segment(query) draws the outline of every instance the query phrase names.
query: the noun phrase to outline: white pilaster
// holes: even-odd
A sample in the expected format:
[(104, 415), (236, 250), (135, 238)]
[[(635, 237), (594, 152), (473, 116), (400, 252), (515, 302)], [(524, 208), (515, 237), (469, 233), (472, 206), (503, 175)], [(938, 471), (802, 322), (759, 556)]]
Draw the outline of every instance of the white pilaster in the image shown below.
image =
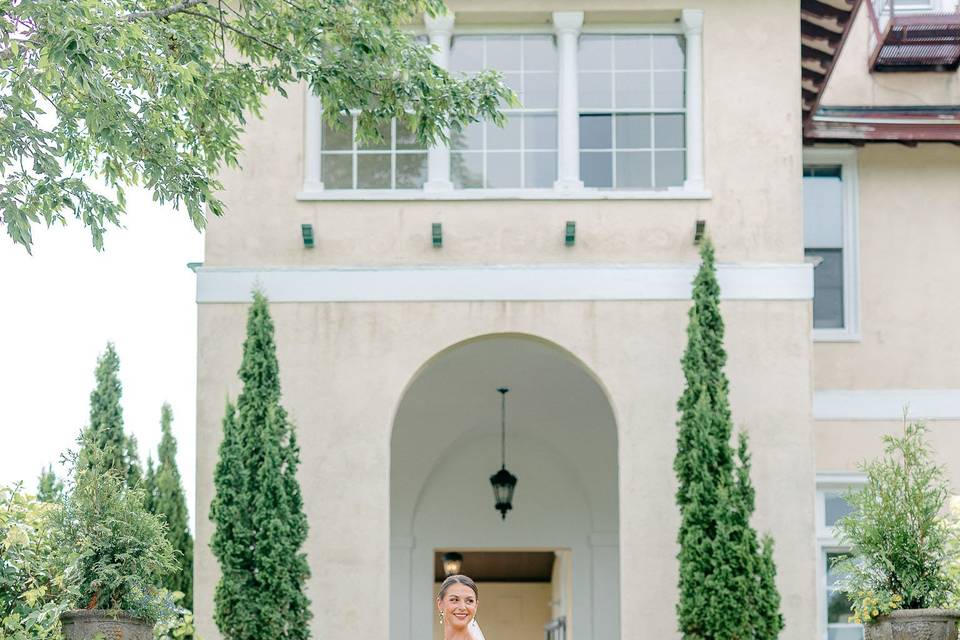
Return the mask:
[(557, 39), (559, 66), (558, 112), (558, 178), (554, 185), (554, 189), (566, 191), (577, 190), (584, 188), (579, 176), (579, 145), (578, 94), (578, 70), (577, 66), (578, 40), (585, 14), (579, 11), (570, 12), (553, 12), (552, 19)]
[[(449, 65), (449, 56), (451, 40), (456, 16), (451, 12), (434, 17), (425, 14), (424, 21), (430, 42), (436, 49), (433, 55), (433, 63), (442, 68), (447, 69)], [(424, 186), (424, 191), (435, 192), (452, 190), (453, 186), (450, 177), (450, 153), (448, 145), (435, 145), (428, 150), (428, 180)]]
[(323, 185), (321, 177), (321, 105), (320, 100), (307, 86), (306, 90), (304, 134), (305, 138), (305, 159), (303, 192), (309, 193), (323, 190)]
[(704, 173), (702, 87), (702, 48), (703, 10), (682, 10), (682, 22), (686, 44), (686, 81), (685, 86), (686, 104), (686, 179), (683, 189), (693, 191), (703, 191), (705, 187)]

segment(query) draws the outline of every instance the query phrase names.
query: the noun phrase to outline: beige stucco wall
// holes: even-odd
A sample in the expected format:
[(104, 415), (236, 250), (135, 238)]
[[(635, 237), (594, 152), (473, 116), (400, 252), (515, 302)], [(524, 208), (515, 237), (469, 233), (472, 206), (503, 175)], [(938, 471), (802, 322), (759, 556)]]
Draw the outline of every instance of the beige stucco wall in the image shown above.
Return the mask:
[(911, 148), (895, 145), (871, 145), (859, 150), (859, 220), (861, 341), (845, 343), (816, 343), (814, 350), (814, 380), (816, 389), (954, 389), (960, 387), (960, 335), (957, 331), (957, 319), (960, 315), (960, 257), (956, 245), (960, 234), (960, 147), (942, 144), (929, 144)]
[(821, 103), (826, 106), (931, 106), (960, 104), (960, 75), (956, 72), (893, 72), (871, 73), (867, 67), (876, 42), (866, 3), (863, 3), (845, 42), (841, 55), (834, 68)]
[[(676, 593), (674, 476), (675, 404), (683, 385), (679, 361), (684, 346), (687, 302), (527, 303), (471, 303), (273, 304), (285, 407), (297, 425), (302, 449), (301, 481), (311, 528), (305, 548), (312, 568), (309, 590), (314, 612), (313, 637), (330, 638), (349, 633), (354, 640), (387, 640), (388, 608), (368, 604), (389, 602), (389, 453), (394, 414), (405, 388), (420, 367), (443, 348), (474, 336), (500, 332), (532, 334), (557, 343), (583, 361), (607, 392), (619, 427), (621, 638), (676, 637), (674, 611)], [(751, 433), (759, 528), (772, 531), (777, 543), (778, 578), (787, 624), (783, 639), (809, 640), (816, 629), (813, 520), (814, 466), (809, 402), (810, 386), (809, 304), (802, 302), (730, 302), (722, 304), (727, 323), (732, 408), (736, 424)], [(246, 306), (204, 304), (199, 311), (198, 426), (196, 600), (201, 633), (211, 640), (218, 638), (211, 621), (212, 593), (217, 577), (217, 566), (209, 551), (211, 485), (225, 397), (235, 397), (245, 322)]]
[[(862, 461), (875, 459), (883, 455), (883, 435), (902, 435), (903, 421), (816, 421), (814, 431), (817, 453), (817, 469), (821, 472), (834, 472), (838, 471), (857, 472)], [(960, 453), (960, 421), (941, 421), (926, 421), (928, 429), (928, 439), (937, 463), (944, 465), (952, 494), (960, 494), (960, 465), (957, 460)]]
[[(749, 0), (710, 0), (697, 4), (705, 9), (703, 55), (706, 187), (714, 194), (710, 200), (684, 201), (647, 200), (566, 202), (298, 202), (295, 197), (303, 182), (304, 104), (302, 88), (291, 87), (289, 100), (276, 96), (268, 98), (263, 120), (252, 119), (243, 138), (242, 171), (226, 171), (223, 180), (227, 217), (210, 221), (206, 250), (206, 265), (268, 265), (453, 263), (694, 261), (696, 252), (691, 242), (695, 219), (705, 219), (724, 259), (732, 261), (800, 261), (800, 208), (799, 70), (799, 3)], [(589, 9), (588, 21), (641, 19), (675, 14), (686, 5), (678, 0), (659, 1), (654, 14), (637, 13), (637, 2), (625, 0), (593, 0), (586, 2), (538, 0), (524, 1), (452, 2), (464, 19), (478, 20), (468, 12), (495, 11), (500, 15), (522, 9), (521, 18), (538, 11)], [(578, 238), (575, 248), (565, 248), (561, 240), (564, 221), (577, 220)], [(318, 248), (305, 252), (300, 237), (300, 223), (313, 223)], [(444, 250), (436, 251), (430, 245), (430, 223), (444, 224)], [(762, 24), (762, 29), (743, 29), (744, 24)]]

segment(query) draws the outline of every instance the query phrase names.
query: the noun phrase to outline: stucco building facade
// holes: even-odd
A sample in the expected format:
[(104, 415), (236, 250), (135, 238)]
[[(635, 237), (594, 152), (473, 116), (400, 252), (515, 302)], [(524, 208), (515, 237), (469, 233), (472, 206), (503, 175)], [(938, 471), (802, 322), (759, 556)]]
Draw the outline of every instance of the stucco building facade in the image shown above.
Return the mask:
[[(454, 136), (449, 148), (420, 149), (394, 124), (379, 147), (362, 148), (344, 131), (323, 127), (317, 103), (301, 87), (268, 99), (263, 119), (249, 122), (241, 168), (223, 175), (226, 217), (210, 221), (204, 265), (198, 269), (198, 341), (196, 610), (204, 638), (217, 638), (211, 611), (218, 569), (209, 547), (209, 509), (225, 396), (235, 397), (250, 291), (259, 286), (271, 300), (286, 409), (297, 426), (302, 450), (301, 481), (308, 515), (314, 638), (421, 640), (436, 632), (432, 603), (437, 553), (485, 553), (518, 568), (530, 554), (555, 554), (545, 575), (489, 573), (479, 617), (492, 640), (534, 640), (549, 622), (562, 619), (569, 639), (604, 640), (676, 637), (675, 421), (698, 223), (717, 245), (734, 424), (751, 435), (758, 530), (773, 533), (787, 640), (860, 638), (860, 630), (838, 618), (825, 561), (837, 548), (829, 524), (843, 508), (837, 492), (859, 481), (857, 462), (881, 452), (881, 436), (901, 428), (903, 406), (931, 423), (931, 437), (956, 494), (960, 489), (960, 338), (954, 328), (959, 313), (960, 146), (960, 78), (951, 70), (870, 71), (869, 61), (877, 43), (868, 8), (851, 2), (704, 0), (694, 6), (677, 2), (456, 0), (449, 15), (413, 27), (437, 47), (436, 61), (459, 73), (498, 68), (522, 99), (504, 131), (480, 124)], [(508, 387), (507, 465), (519, 478), (512, 510), (504, 520), (494, 509), (488, 478), (501, 465), (500, 387)], [(884, 108), (880, 124), (928, 132), (879, 142), (850, 119), (875, 117)], [(895, 124), (926, 106), (937, 110), (937, 131), (916, 120)], [(955, 6), (917, 4), (913, 16), (955, 11)], [(305, 247), (303, 225), (310, 225), (315, 245)]]

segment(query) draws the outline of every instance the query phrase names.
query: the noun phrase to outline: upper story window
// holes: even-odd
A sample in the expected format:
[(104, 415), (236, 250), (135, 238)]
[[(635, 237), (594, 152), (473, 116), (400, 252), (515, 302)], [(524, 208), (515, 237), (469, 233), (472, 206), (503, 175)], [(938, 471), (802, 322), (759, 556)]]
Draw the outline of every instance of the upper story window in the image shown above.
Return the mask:
[[(806, 260), (813, 265), (814, 287), (813, 312), (813, 327), (815, 340), (858, 340), (858, 301), (857, 254), (856, 169), (855, 155), (844, 152), (824, 152), (810, 151), (803, 172), (803, 205), (804, 251)], [(810, 162), (816, 158), (822, 158), (823, 162)]]
[(685, 177), (684, 67), (685, 59), (682, 37), (673, 35), (586, 35), (581, 36), (578, 59), (579, 87), (580, 170), (582, 180), (587, 187), (623, 189), (658, 189), (681, 186)]
[(474, 123), (464, 130), (452, 132), (450, 157), (451, 179), (455, 188), (551, 188), (557, 177), (557, 104), (558, 88), (556, 43), (553, 35), (457, 35), (453, 37), (450, 55), (450, 69), (455, 72), (469, 74), (492, 68), (502, 73), (504, 81), (519, 97), (521, 107), (505, 109), (506, 123), (502, 128), (487, 122)]
[(811, 166), (803, 169), (804, 195), (804, 243), (805, 255), (814, 265), (813, 327), (817, 329), (830, 328), (844, 328), (843, 235), (843, 203), (842, 170), (840, 166)]
[(396, 122), (385, 128), (381, 144), (358, 144), (354, 138), (355, 118), (344, 115), (345, 129), (332, 129), (321, 123), (320, 100), (307, 93), (304, 186), (299, 199), (477, 199), (486, 197), (547, 199), (630, 198), (709, 198), (704, 185), (702, 107), (702, 10), (682, 10), (678, 19), (656, 25), (584, 26), (584, 11), (553, 12), (552, 27), (512, 25), (498, 30), (470, 24), (458, 30), (453, 15), (425, 17), (426, 37), (434, 48), (434, 61), (454, 74), (472, 74), (489, 69), (497, 70), (518, 96), (519, 105), (504, 109), (505, 127), (481, 121), (449, 133), (449, 144), (423, 149)]
[(427, 152), (417, 142), (414, 134), (396, 120), (381, 128), (382, 142), (362, 144), (356, 138), (356, 116), (341, 116), (339, 127), (333, 128), (324, 121), (321, 136), (321, 175), (323, 183), (327, 189), (422, 189), (427, 177)]

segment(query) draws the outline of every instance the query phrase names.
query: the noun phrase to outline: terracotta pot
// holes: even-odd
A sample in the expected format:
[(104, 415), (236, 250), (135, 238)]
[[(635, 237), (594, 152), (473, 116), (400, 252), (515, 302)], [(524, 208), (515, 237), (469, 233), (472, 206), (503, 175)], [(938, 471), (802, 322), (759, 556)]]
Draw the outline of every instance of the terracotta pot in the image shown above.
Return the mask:
[(153, 640), (153, 623), (137, 618), (131, 617), (121, 612), (112, 612), (101, 610), (72, 610), (61, 615), (63, 640), (91, 640), (96, 637), (99, 632), (105, 640)]
[(865, 640), (958, 640), (958, 622), (960, 622), (960, 611), (941, 609), (894, 610), (890, 615), (880, 617), (875, 621), (865, 625)]

